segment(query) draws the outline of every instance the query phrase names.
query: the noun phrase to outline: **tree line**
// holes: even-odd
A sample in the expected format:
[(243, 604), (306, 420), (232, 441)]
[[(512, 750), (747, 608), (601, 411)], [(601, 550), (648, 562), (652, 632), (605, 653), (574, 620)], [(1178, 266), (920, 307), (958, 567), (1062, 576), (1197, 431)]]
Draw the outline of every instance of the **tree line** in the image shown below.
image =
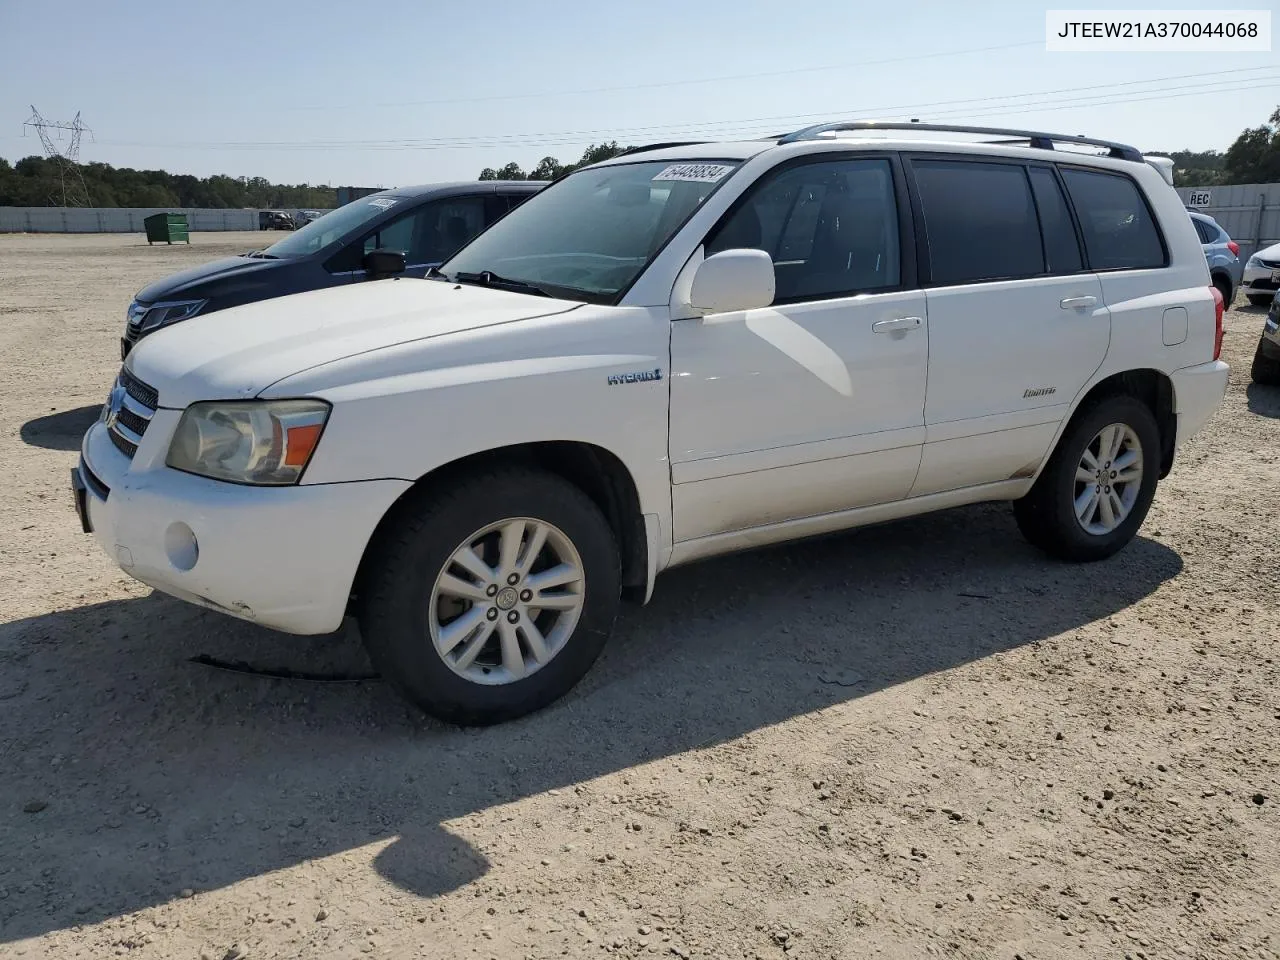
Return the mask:
[(1245, 129), (1224, 153), (1209, 151), (1202, 153), (1176, 153), (1168, 154), (1175, 162), (1175, 184), (1181, 186), (1207, 186), (1249, 183), (1280, 183), (1280, 107), (1276, 108), (1265, 124)]
[[(184, 207), (226, 209), (263, 208), (331, 208), (337, 205), (336, 189), (328, 186), (274, 184), (264, 178), (217, 175), (203, 178), (157, 170), (137, 170), (93, 162), (78, 165), (93, 207)], [(1175, 184), (1181, 187), (1280, 182), (1280, 106), (1265, 123), (1243, 131), (1226, 151), (1150, 151), (1171, 157), (1175, 163)], [(11, 163), (0, 157), (0, 206), (57, 206), (62, 199), (60, 162), (33, 156)], [(634, 148), (610, 141), (588, 146), (578, 161), (566, 164), (551, 156), (544, 157), (527, 173), (515, 161), (498, 168), (486, 167), (479, 173), (479, 180), (552, 180), (581, 167), (606, 160)]]
[[(203, 178), (157, 170), (139, 170), (93, 162), (77, 165), (89, 195), (90, 205), (98, 207), (181, 207), (227, 209), (262, 208), (331, 208), (337, 206), (336, 189), (326, 186), (274, 184), (261, 177), (246, 178), (217, 175)], [(60, 162), (31, 155), (12, 164), (0, 157), (0, 206), (55, 206), (61, 203), (62, 192)], [(74, 176), (74, 171), (66, 171), (68, 176)]]
[(515, 180), (550, 181), (579, 168), (610, 159), (634, 148), (620, 146), (615, 140), (606, 143), (596, 144), (587, 147), (580, 160), (574, 163), (564, 164), (554, 157), (549, 156), (542, 158), (534, 168), (526, 173), (518, 163), (512, 162), (500, 168), (484, 168), (480, 173), (478, 179), (482, 181), (493, 180)]

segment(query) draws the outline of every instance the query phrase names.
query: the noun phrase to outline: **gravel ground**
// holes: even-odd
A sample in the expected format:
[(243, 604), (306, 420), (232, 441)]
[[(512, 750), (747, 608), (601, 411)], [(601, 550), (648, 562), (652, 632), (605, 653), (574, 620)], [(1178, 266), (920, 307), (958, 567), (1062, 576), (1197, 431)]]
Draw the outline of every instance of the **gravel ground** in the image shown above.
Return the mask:
[(1234, 367), (1224, 408), (1182, 452), (1138, 539), (1113, 560), (1071, 567), (1045, 560), (1020, 540), (1007, 505), (982, 506), (697, 565), (662, 577), (651, 606), (627, 611), (605, 656), (575, 693), (548, 711), (499, 728), (461, 732), (412, 715), (378, 682), (314, 683), (243, 676), (188, 662), (198, 653), (275, 668), (353, 673), (369, 669), (354, 635), (304, 639), (282, 636), (168, 599), (126, 578), (78, 528), (67, 489), (80, 435), (96, 415), (114, 373), (125, 304), (140, 285), (184, 266), (261, 243), (261, 234), (197, 235), (190, 247), (149, 247), (136, 236), (0, 236), (0, 532), (0, 957), (265, 958), (659, 956), (700, 957), (1278, 957), (1280, 872), (1276, 562), (1280, 392), (1247, 385), (1263, 311), (1239, 306), (1228, 315), (1225, 354)]

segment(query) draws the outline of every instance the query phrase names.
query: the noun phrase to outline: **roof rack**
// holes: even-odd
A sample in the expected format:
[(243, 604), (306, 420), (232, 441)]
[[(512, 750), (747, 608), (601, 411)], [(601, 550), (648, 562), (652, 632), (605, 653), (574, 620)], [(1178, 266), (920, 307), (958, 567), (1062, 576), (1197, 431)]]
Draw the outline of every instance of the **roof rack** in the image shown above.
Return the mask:
[(627, 148), (616, 156), (625, 156), (637, 153), (684, 146), (697, 145), (706, 141), (673, 141), (671, 142), (662, 142)]
[(1130, 145), (1076, 135), (1065, 135), (1015, 129), (913, 122), (890, 122), (858, 120), (825, 123), (806, 127), (778, 137), (776, 142), (783, 144), (819, 138), (822, 134), (845, 131), (884, 130), (918, 130), (953, 133), (960, 133), (1009, 138), (995, 142), (1004, 143), (1028, 142), (1032, 148), (1054, 150), (1054, 143), (1082, 144), (1105, 148), (1109, 157), (1137, 162), (1145, 162), (1140, 151)]

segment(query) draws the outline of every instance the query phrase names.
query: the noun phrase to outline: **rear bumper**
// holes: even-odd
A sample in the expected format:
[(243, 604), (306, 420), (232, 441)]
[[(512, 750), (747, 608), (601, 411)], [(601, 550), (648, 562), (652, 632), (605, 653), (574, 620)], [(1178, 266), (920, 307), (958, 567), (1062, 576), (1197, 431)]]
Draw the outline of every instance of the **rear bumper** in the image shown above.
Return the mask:
[(1225, 395), (1230, 367), (1223, 361), (1218, 360), (1173, 371), (1171, 378), (1174, 388), (1174, 399), (1177, 418), (1177, 444), (1180, 445), (1200, 430), (1219, 407)]

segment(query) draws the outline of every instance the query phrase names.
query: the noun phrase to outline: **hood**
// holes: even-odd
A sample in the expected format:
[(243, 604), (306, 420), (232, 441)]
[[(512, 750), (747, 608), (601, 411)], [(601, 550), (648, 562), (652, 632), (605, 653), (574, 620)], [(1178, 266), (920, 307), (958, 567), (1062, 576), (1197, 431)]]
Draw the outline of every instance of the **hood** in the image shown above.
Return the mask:
[(1280, 261), (1280, 243), (1276, 243), (1258, 250), (1251, 256), (1272, 262)]
[(427, 279), (397, 278), (296, 294), (223, 310), (211, 316), (197, 316), (147, 336), (131, 351), (125, 365), (133, 375), (158, 390), (161, 407), (181, 408), (199, 400), (252, 398), (280, 379), (326, 363), (396, 345), (570, 311), (579, 303)]
[(145, 287), (137, 293), (135, 300), (149, 304), (164, 300), (193, 296), (205, 297), (216, 291), (209, 289), (215, 285), (217, 294), (229, 293), (240, 288), (242, 281), (245, 288), (267, 285), (266, 274), (289, 265), (291, 261), (284, 259), (269, 259), (235, 256), (217, 260), (170, 275)]

